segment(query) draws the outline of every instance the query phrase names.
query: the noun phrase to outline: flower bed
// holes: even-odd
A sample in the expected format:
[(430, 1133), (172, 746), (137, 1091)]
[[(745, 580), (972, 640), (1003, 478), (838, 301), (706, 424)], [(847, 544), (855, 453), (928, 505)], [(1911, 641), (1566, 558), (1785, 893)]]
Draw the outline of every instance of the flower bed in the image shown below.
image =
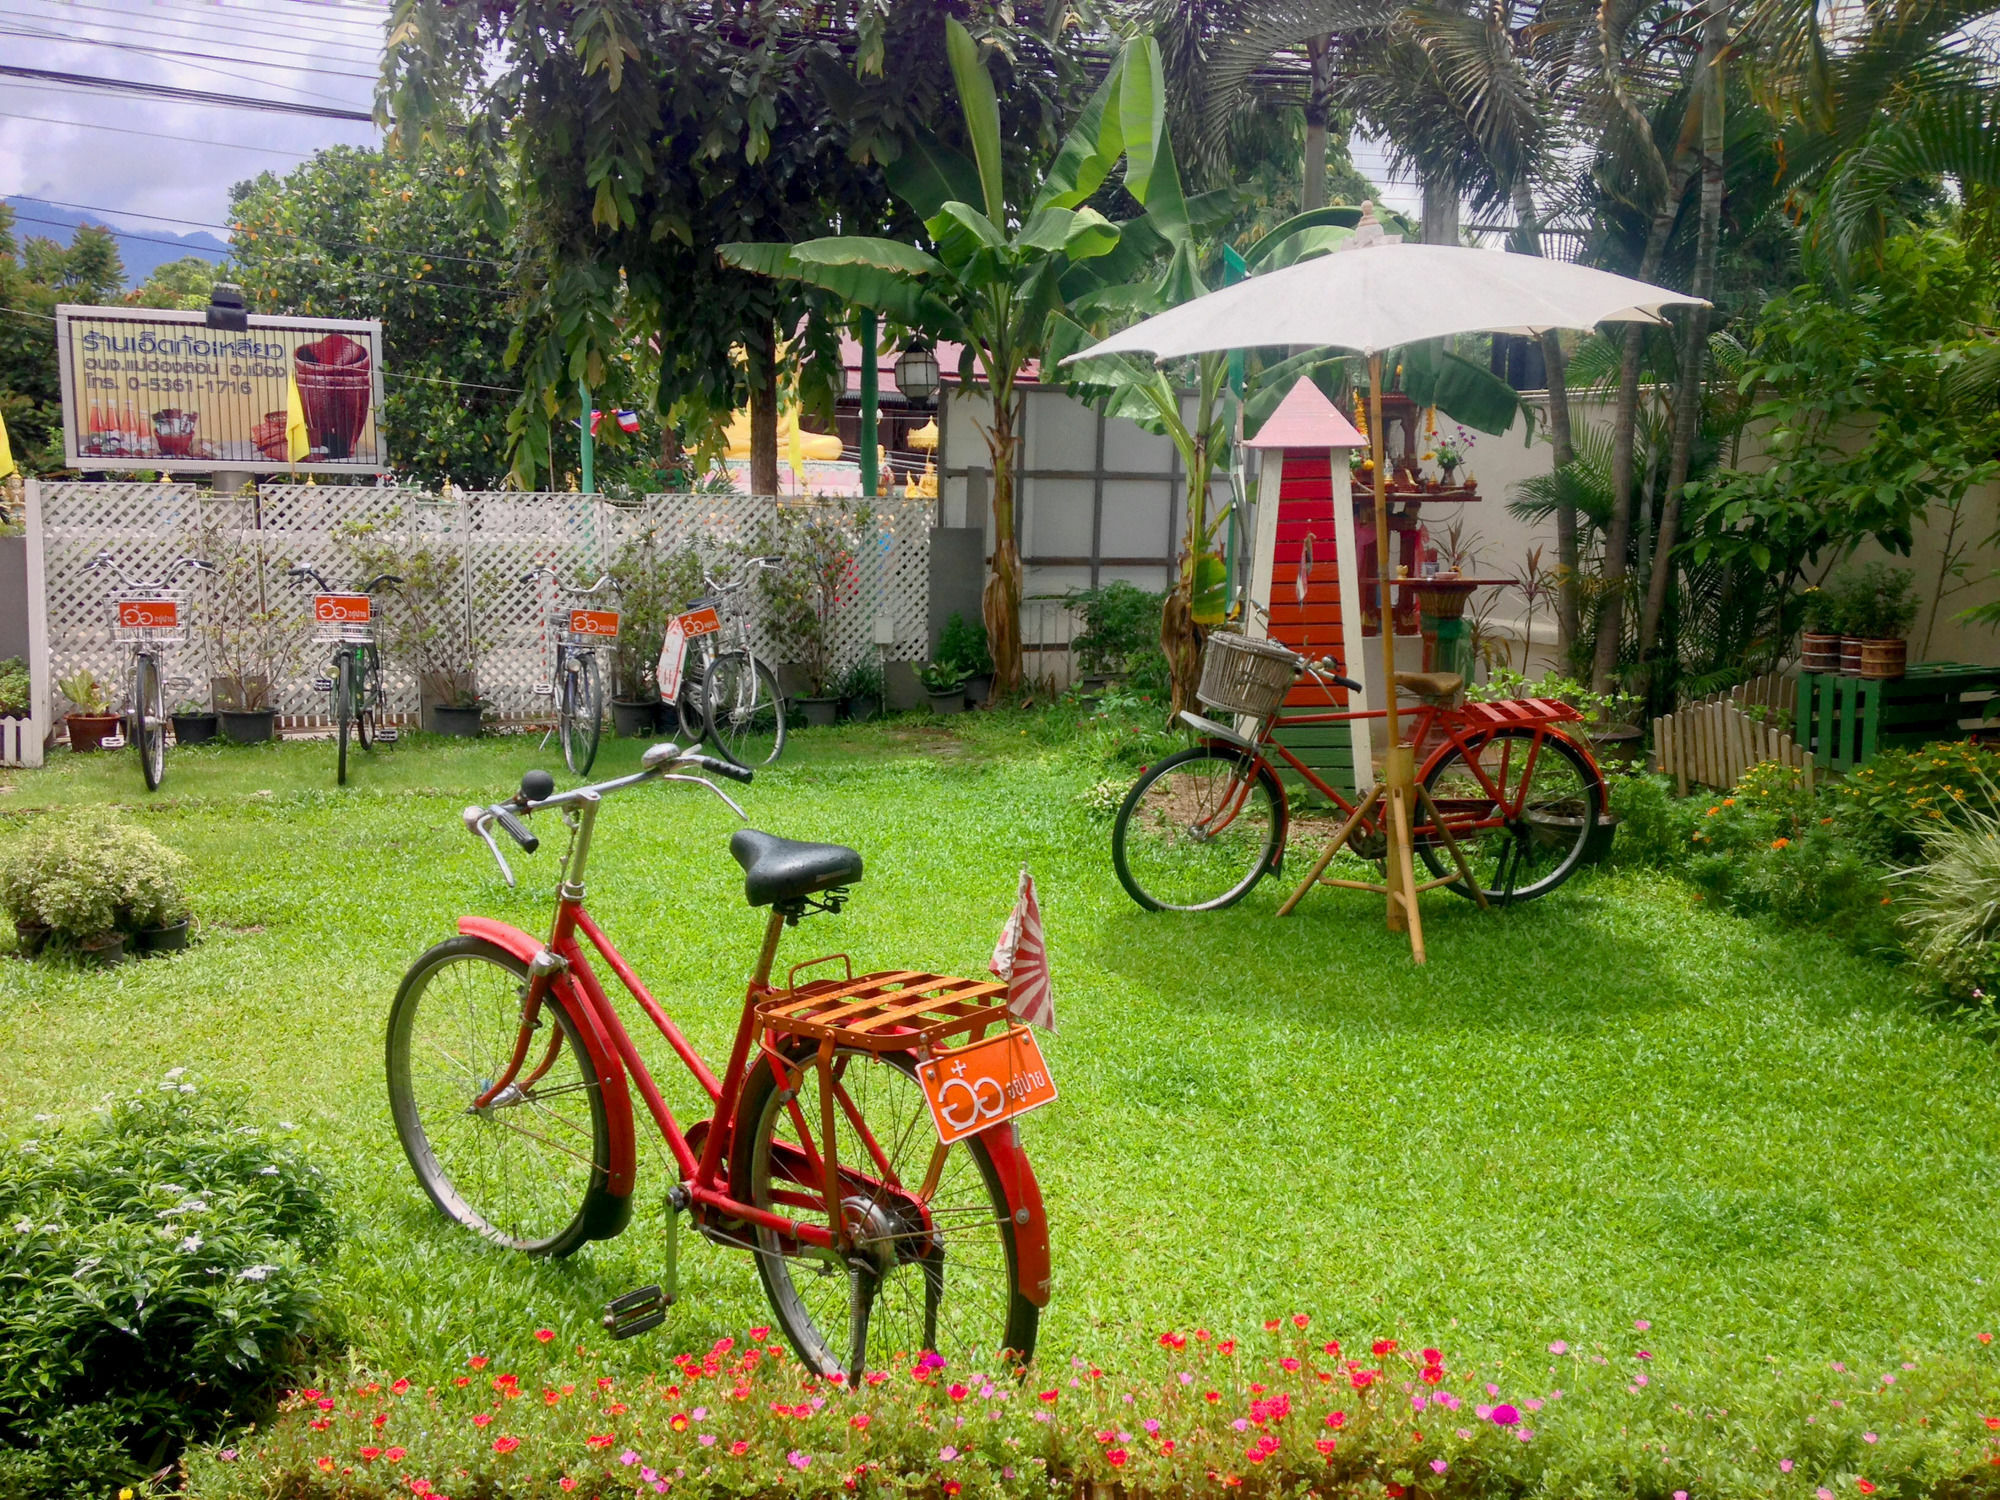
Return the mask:
[(1671, 1345), (1638, 1319), (1624, 1338), (1592, 1344), (1554, 1340), (1540, 1356), (1482, 1369), (1436, 1348), (1409, 1350), (1388, 1339), (1346, 1349), (1300, 1313), (1241, 1340), (1175, 1330), (1120, 1369), (1045, 1362), (1024, 1375), (955, 1369), (901, 1352), (854, 1390), (806, 1377), (770, 1328), (756, 1327), (633, 1385), (599, 1375), (588, 1347), (560, 1348), (552, 1330), (538, 1330), (546, 1355), (516, 1372), (474, 1355), (449, 1385), (424, 1388), (386, 1374), (290, 1395), (275, 1426), (192, 1458), (186, 1488), (193, 1497), (462, 1497), (915, 1494), (941, 1500), (1069, 1494), (1088, 1482), (1135, 1494), (1335, 1493), (1419, 1500), (1443, 1496), (1612, 1493), (1687, 1500), (1756, 1495), (1816, 1500), (2000, 1493), (2000, 1372), (1985, 1332), (1956, 1355), (1907, 1357), (1891, 1369), (1770, 1369), (1770, 1386), (1733, 1413), (1682, 1387)]

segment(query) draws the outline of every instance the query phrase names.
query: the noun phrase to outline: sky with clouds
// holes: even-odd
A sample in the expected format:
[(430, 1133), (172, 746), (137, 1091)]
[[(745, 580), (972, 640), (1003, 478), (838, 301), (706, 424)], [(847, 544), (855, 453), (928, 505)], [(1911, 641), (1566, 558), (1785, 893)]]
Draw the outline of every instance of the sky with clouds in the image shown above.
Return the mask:
[[(186, 232), (226, 223), (230, 185), (265, 170), (287, 171), (321, 146), (377, 144), (380, 134), (369, 124), (127, 95), (71, 85), (0, 75), (0, 195), (25, 195), (89, 207), (130, 228)], [(0, 0), (0, 63), (107, 79), (129, 80), (265, 100), (285, 100), (365, 112), (371, 109), (387, 7), (378, 0)]]
[[(263, 170), (285, 171), (324, 145), (377, 145), (380, 134), (369, 124), (125, 95), (72, 85), (0, 76), (0, 196), (24, 195), (83, 207), (135, 232), (196, 231), (226, 224), (229, 186)], [(0, 62), (105, 79), (130, 80), (266, 100), (288, 100), (367, 112), (381, 55), (386, 0), (0, 0)], [(1411, 212), (1420, 196), (1406, 185), (1390, 184), (1384, 153), (1373, 142), (1355, 142), (1356, 165), (1386, 188), (1385, 202)], [(52, 231), (23, 221), (23, 234)]]

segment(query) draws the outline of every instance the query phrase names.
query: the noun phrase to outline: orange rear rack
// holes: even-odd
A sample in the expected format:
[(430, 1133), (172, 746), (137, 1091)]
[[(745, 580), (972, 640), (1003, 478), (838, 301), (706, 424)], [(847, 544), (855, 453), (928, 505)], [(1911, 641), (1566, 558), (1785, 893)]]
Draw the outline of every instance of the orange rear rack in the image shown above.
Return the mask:
[(981, 1039), (991, 1027), (1004, 1027), (1011, 1023), (1005, 982), (975, 980), (915, 971), (886, 971), (856, 977), (815, 981), (772, 993), (757, 1005), (758, 1021), (769, 1030), (876, 1053), (936, 1048), (955, 1038)]

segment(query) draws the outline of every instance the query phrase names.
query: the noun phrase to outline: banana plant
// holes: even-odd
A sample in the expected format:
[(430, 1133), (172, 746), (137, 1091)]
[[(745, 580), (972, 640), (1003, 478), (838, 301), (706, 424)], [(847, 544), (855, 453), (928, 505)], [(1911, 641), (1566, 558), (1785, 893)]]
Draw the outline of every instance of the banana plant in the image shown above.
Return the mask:
[[(817, 286), (914, 330), (963, 344), (978, 368), (961, 370), (961, 379), (980, 382), (990, 399), (990, 421), (981, 427), (992, 464), (993, 557), (982, 601), (998, 694), (1018, 691), (1023, 676), (1020, 635), (1021, 561), (1014, 537), (1020, 380), (1025, 365), (1042, 358), (1070, 300), (1128, 284), (1164, 250), (1186, 235), (1191, 215), (1166, 136), (1159, 49), (1149, 36), (1128, 41), (1081, 112), (1043, 178), (1024, 199), (1010, 196), (1003, 174), (999, 112), (994, 86), (975, 40), (956, 19), (946, 18), (947, 51), (972, 149), (971, 159), (926, 136), (916, 139), (889, 173), (890, 186), (922, 217), (930, 248), (878, 237), (833, 236), (796, 244), (732, 243), (719, 250), (725, 262), (751, 271)], [(1122, 159), (1124, 191), (1146, 211), (1133, 220), (1113, 222), (1087, 202)]]

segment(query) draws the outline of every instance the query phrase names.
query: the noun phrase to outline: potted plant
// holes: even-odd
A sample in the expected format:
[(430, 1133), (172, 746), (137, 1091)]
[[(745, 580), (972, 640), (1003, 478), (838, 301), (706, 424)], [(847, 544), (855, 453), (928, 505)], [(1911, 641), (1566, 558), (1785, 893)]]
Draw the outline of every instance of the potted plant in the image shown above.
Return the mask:
[(178, 877), (186, 861), (140, 829), (128, 831), (137, 837), (129, 840), (120, 860), (121, 926), (129, 932), (138, 951), (147, 954), (182, 950), (188, 946), (190, 911)]
[(274, 610), (252, 609), (209, 627), (214, 659), (221, 670), (212, 685), (223, 737), (236, 744), (258, 744), (275, 738), (275, 685), (295, 662), (296, 648), (289, 631), (290, 622)]
[(151, 836), (97, 816), (80, 815), (44, 821), (18, 842), (0, 870), (0, 900), (15, 923), (18, 940), (25, 951), (72, 952), (88, 965), (111, 965), (123, 959), (125, 935), (118, 930), (118, 913), (125, 896), (129, 866), (120, 845), (122, 834), (133, 834), (152, 842)]
[(1800, 640), (1800, 671), (1821, 673), (1838, 673), (1841, 669), (1841, 645), (1844, 632), (1844, 601), (1836, 589), (1814, 586), (1803, 592), (1803, 622)]
[(802, 690), (794, 701), (806, 725), (829, 726), (837, 719), (840, 699), (834, 687), (833, 629), (839, 608), (855, 595), (857, 584), (855, 528), (867, 526), (872, 514), (865, 506), (851, 515), (829, 503), (783, 512), (761, 538), (765, 551), (783, 557), (782, 565), (759, 573), (759, 587), (766, 609), (766, 623), (782, 661), (797, 671)]
[(673, 616), (692, 604), (704, 586), (701, 556), (691, 544), (669, 549), (658, 528), (649, 526), (619, 549), (608, 570), (618, 591), (620, 627), (613, 656), (611, 691), (614, 732), (622, 737), (650, 737), (656, 730), (673, 734), (678, 728), (676, 705), (662, 703), (654, 676), (668, 625)]
[(1150, 593), (1122, 580), (1095, 588), (1070, 594), (1065, 601), (1070, 609), (1082, 617), (1083, 627), (1070, 641), (1084, 691), (1100, 691), (1112, 676), (1154, 675), (1165, 668), (1159, 642), (1164, 595)]
[(203, 706), (199, 700), (187, 699), (178, 704), (170, 716), (176, 744), (189, 745), (211, 742), (217, 735), (219, 723), (217, 714)]
[(121, 722), (119, 716), (109, 712), (106, 690), (89, 668), (82, 668), (57, 681), (58, 689), (73, 706), (74, 711), (65, 716), (72, 750), (78, 753), (96, 751), (104, 739), (117, 733)]
[(1907, 635), (1918, 610), (1911, 570), (1892, 568), (1882, 563), (1871, 563), (1861, 572), (1855, 607), (1847, 628), (1860, 643), (1855, 672), (1866, 680), (1895, 680), (1905, 675), (1907, 660)]
[(991, 696), (994, 668), (983, 624), (968, 623), (959, 612), (952, 612), (941, 632), (937, 654), (939, 661), (956, 661), (966, 674), (965, 688), (969, 704), (983, 705)]
[(966, 705), (965, 678), (963, 669), (957, 661), (937, 660), (918, 666), (915, 674), (928, 693), (931, 712), (941, 715), (962, 713)]
[(863, 722), (873, 719), (880, 713), (885, 693), (885, 675), (879, 663), (865, 657), (851, 666), (841, 678), (838, 691), (847, 717), (856, 722)]

